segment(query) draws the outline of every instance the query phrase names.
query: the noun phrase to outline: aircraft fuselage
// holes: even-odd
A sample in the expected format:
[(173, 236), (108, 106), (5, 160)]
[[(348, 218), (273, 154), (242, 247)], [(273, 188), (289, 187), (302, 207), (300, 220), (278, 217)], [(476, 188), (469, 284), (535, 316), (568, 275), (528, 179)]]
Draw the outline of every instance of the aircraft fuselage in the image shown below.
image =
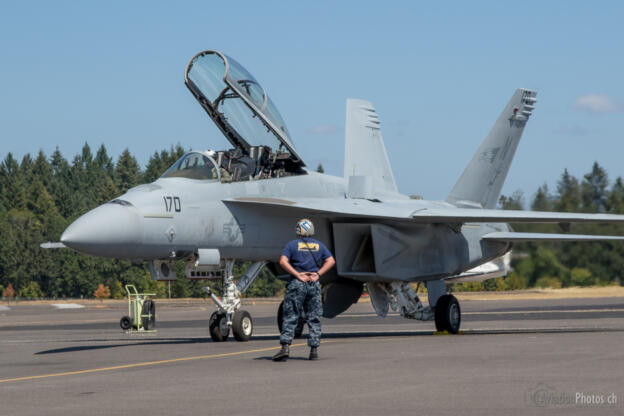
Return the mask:
[[(346, 184), (343, 178), (312, 172), (303, 175), (263, 180), (227, 183), (180, 178), (162, 178), (150, 184), (137, 186), (114, 200), (90, 211), (78, 219), (66, 230), (61, 239), (64, 244), (80, 252), (102, 257), (147, 260), (190, 257), (201, 248), (219, 249), (222, 258), (277, 262), (284, 245), (294, 237), (294, 225), (301, 215), (278, 212), (270, 207), (246, 207), (225, 202), (237, 198), (273, 198), (281, 200), (305, 197), (326, 199), (330, 207), (332, 199), (346, 198)], [(317, 238), (325, 242), (334, 253), (338, 250), (338, 274), (359, 281), (398, 280), (416, 281), (455, 275), (504, 254), (511, 247), (496, 242), (485, 247), (481, 240), (482, 234), (507, 229), (505, 224), (466, 224), (455, 230), (446, 225), (426, 224), (389, 224), (385, 227), (383, 221), (357, 220), (310, 212), (308, 216), (315, 224)], [(388, 242), (376, 248), (376, 253), (377, 269), (361, 272), (349, 269), (348, 260), (349, 253), (342, 253), (338, 236), (342, 227), (356, 227), (373, 225), (378, 240), (389, 238)], [(383, 203), (407, 205), (416, 210), (426, 207), (453, 207), (444, 202), (404, 199)], [(392, 266), (392, 261), (402, 265), (398, 268)], [(397, 241), (397, 247), (393, 248), (393, 241)]]

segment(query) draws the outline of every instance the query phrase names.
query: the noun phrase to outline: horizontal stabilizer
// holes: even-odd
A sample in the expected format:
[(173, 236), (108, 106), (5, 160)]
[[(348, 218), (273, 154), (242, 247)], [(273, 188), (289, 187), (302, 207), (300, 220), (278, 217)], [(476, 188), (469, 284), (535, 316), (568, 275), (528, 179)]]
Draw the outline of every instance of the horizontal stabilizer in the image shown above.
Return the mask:
[(509, 210), (479, 209), (464, 208), (448, 209), (435, 209), (427, 209), (417, 210), (412, 213), (412, 219), (424, 222), (455, 223), (477, 222), (484, 223), (583, 223), (587, 222), (592, 223), (611, 223), (624, 222), (624, 215), (606, 214), (570, 213), (552, 212)]
[(489, 240), (509, 242), (551, 241), (619, 241), (624, 240), (624, 236), (592, 235), (564, 234), (536, 233), (510, 232), (495, 232), (483, 236), (483, 239)]
[(63, 243), (59, 242), (48, 242), (40, 244), (40, 247), (44, 249), (52, 249), (63, 248), (67, 248)]

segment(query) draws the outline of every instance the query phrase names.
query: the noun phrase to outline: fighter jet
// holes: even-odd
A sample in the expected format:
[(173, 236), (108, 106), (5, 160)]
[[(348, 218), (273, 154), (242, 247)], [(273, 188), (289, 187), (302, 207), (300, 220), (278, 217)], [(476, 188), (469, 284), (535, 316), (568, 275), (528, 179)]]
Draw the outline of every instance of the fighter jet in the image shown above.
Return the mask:
[[(295, 222), (303, 217), (313, 220), (317, 238), (325, 242), (334, 254), (338, 265), (321, 279), (324, 316), (331, 319), (359, 300), (365, 284), (377, 315), (385, 317), (390, 308), (406, 318), (435, 321), (436, 330), (458, 333), (461, 320), (460, 304), (447, 290), (447, 283), (504, 276), (509, 269), (509, 253), (516, 241), (624, 240), (619, 236), (525, 233), (515, 232), (507, 223), (535, 223), (624, 222), (623, 215), (495, 210), (502, 187), (524, 129), (536, 106), (536, 92), (524, 89), (516, 90), (445, 201), (426, 201), (399, 193), (381, 135), (381, 122), (373, 105), (365, 100), (347, 99), (346, 113), (344, 177), (318, 173), (306, 167), (276, 107), (257, 80), (233, 58), (212, 49), (196, 54), (186, 66), (185, 85), (232, 146), (224, 150), (191, 151), (179, 159), (155, 182), (134, 187), (122, 195), (84, 214), (68, 227), (61, 236), (61, 245), (94, 256), (147, 261), (153, 280), (176, 280), (173, 261), (186, 261), (185, 276), (190, 279), (220, 279), (223, 284), (220, 296), (208, 290), (217, 307), (209, 322), (212, 339), (225, 342), (231, 331), (238, 342), (250, 339), (254, 327), (251, 314), (241, 309), (241, 296), (265, 266), (277, 277), (285, 274), (279, 265), (280, 250), (293, 236)], [(235, 260), (249, 260), (252, 266), (236, 280), (232, 273)], [(428, 302), (423, 304), (413, 286), (416, 282), (426, 285)]]

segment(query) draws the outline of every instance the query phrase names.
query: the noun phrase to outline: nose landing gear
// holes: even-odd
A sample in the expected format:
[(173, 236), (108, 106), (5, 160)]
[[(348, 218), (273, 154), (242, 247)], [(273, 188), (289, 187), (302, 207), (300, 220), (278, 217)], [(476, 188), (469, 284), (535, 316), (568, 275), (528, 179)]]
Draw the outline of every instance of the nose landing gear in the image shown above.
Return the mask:
[(203, 288), (211, 297), (218, 309), (210, 316), (209, 327), (211, 337), (214, 342), (222, 342), (227, 341), (231, 330), (236, 341), (244, 342), (249, 340), (253, 333), (253, 321), (249, 312), (245, 310), (240, 309), (241, 305), (240, 297), (247, 289), (259, 274), (266, 264), (266, 262), (257, 262), (252, 264), (239, 280), (237, 285), (234, 282), (234, 277), (232, 273), (234, 260), (226, 260), (223, 281), (223, 295), (220, 299), (208, 286)]

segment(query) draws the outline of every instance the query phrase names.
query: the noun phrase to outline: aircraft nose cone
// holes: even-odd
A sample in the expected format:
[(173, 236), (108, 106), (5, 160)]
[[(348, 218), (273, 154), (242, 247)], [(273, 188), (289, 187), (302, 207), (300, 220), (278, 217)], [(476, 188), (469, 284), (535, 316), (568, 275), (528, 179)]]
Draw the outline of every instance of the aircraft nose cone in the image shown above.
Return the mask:
[(63, 244), (77, 251), (97, 256), (119, 258), (132, 258), (132, 254), (141, 240), (142, 230), (141, 218), (135, 207), (108, 203), (94, 209), (79, 218), (65, 230), (60, 239)]

